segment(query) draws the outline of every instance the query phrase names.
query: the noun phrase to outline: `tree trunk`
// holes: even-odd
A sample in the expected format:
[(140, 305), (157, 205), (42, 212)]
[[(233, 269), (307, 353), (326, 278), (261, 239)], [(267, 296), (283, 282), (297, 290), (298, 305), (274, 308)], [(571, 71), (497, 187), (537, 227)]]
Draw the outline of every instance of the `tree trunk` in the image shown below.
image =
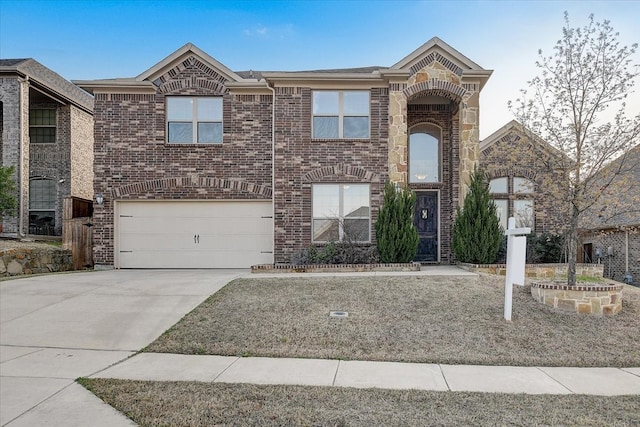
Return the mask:
[(567, 250), (568, 272), (568, 277), (567, 282), (568, 286), (576, 286), (576, 270), (578, 247), (578, 226), (579, 212), (574, 205), (572, 209), (571, 217), (567, 237)]

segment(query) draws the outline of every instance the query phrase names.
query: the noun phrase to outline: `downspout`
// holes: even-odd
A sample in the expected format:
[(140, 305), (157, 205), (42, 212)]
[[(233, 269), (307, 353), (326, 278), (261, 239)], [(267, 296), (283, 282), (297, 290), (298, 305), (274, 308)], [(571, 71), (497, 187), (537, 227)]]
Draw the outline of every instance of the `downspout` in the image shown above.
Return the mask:
[(18, 231), (18, 237), (23, 238), (27, 236), (24, 232), (24, 208), (23, 185), (23, 178), (22, 174), (23, 170), (24, 152), (24, 144), (23, 113), (23, 87), (22, 83), (26, 83), (28, 88), (29, 82), (29, 77), (26, 75), (24, 79), (17, 79), (20, 83), (19, 104), (19, 158), (17, 175), (19, 179), (19, 208)]
[(275, 263), (276, 230), (275, 223), (276, 216), (275, 199), (275, 170), (276, 172), (275, 163), (275, 106), (276, 94), (275, 90), (267, 80), (265, 79), (267, 86), (272, 93), (272, 130), (271, 134), (272, 152), (272, 218), (273, 242), (272, 247), (274, 259), (273, 258), (274, 265)]

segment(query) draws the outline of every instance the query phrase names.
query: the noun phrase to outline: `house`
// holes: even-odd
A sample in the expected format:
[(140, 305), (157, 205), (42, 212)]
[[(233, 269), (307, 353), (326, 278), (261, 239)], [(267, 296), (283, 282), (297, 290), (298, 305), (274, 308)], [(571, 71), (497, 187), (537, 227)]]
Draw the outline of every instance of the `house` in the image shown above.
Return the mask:
[(568, 213), (568, 207), (559, 206), (557, 201), (563, 189), (559, 184), (568, 182), (563, 165), (568, 161), (568, 157), (528, 130), (520, 123), (513, 120), (480, 142), (480, 164), (490, 177), (490, 190), (498, 211), (501, 226), (506, 230), (508, 217), (515, 217), (517, 227), (530, 227), (535, 234), (563, 234), (566, 230), (566, 220)]
[(294, 253), (310, 245), (347, 239), (365, 245), (375, 245), (374, 225), (382, 202), (385, 181), (407, 185), (417, 193), (416, 224), (420, 234), (418, 262), (452, 263), (451, 230), (455, 209), (463, 200), (470, 172), (479, 161), (479, 94), (493, 71), (486, 70), (438, 38), (433, 38), (391, 66), (293, 72), (233, 71), (191, 43), (187, 44), (136, 77), (74, 82), (95, 96), (94, 191), (102, 203), (94, 207), (94, 257), (97, 267), (134, 268), (232, 268), (268, 263), (288, 263)]
[(583, 215), (580, 225), (582, 250), (578, 252), (581, 262), (603, 263), (604, 267), (604, 276), (622, 282), (640, 283), (640, 145), (636, 145), (633, 149), (622, 155), (602, 169), (596, 178), (600, 186), (601, 198)]
[(20, 204), (15, 216), (2, 218), (2, 237), (24, 237), (28, 235), (60, 235), (62, 230), (63, 198), (70, 196), (92, 200), (93, 196), (93, 97), (89, 94), (33, 59), (0, 59), (0, 120), (2, 144), (2, 166), (15, 166), (16, 198)]

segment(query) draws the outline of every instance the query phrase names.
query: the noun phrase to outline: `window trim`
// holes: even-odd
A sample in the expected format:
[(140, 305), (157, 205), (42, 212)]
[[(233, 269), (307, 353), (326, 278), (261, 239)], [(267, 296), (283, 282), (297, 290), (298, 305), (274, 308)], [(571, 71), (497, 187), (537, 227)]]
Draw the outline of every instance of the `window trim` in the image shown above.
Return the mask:
[[(311, 101), (311, 136), (312, 140), (358, 140), (363, 141), (371, 139), (371, 90), (355, 90), (312, 90)], [(345, 114), (344, 101), (344, 92), (355, 92), (366, 93), (368, 97), (368, 110), (366, 115)], [(315, 114), (314, 109), (315, 104), (314, 99), (316, 93), (330, 93), (334, 92), (338, 94), (338, 115), (328, 114)], [(368, 118), (367, 137), (344, 137), (344, 121), (345, 117), (364, 117)], [(315, 134), (315, 127), (314, 125), (316, 117), (338, 117), (338, 137), (317, 137)]]
[[(165, 96), (165, 140), (167, 145), (212, 145), (210, 146), (222, 145), (224, 141), (224, 101), (223, 96), (205, 96)], [(191, 114), (191, 121), (179, 120), (170, 120), (169, 113), (169, 100), (179, 98), (196, 100), (193, 104)], [(215, 99), (220, 101), (221, 117), (220, 121), (212, 120), (198, 120), (198, 99)], [(186, 123), (191, 124), (192, 132), (192, 142), (171, 142), (169, 139), (169, 127), (170, 123)], [(220, 141), (212, 142), (199, 142), (199, 123), (220, 123), (222, 132)]]
[[(372, 238), (371, 225), (372, 227), (371, 208), (371, 183), (325, 183), (320, 182), (312, 184), (311, 189), (311, 242), (314, 243), (324, 244), (332, 242), (329, 240), (315, 240), (315, 230), (314, 225), (316, 220), (338, 220), (338, 242), (344, 241), (344, 223), (345, 219), (344, 208), (344, 193), (345, 187), (354, 186), (366, 186), (368, 195), (368, 207), (369, 211), (367, 217), (351, 217), (348, 219), (367, 219), (368, 223), (367, 231), (367, 240), (354, 240), (353, 243), (362, 244), (371, 243)], [(314, 186), (338, 186), (338, 217), (314, 217), (314, 211), (315, 201), (314, 196)]]

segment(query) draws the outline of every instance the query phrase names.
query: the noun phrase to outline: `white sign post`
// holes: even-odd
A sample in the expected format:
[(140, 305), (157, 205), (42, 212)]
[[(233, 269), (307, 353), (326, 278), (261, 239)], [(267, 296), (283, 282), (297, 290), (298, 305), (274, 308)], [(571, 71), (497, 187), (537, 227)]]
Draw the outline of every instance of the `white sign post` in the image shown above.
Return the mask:
[(511, 217), (508, 220), (508, 228), (505, 233), (507, 236), (507, 256), (505, 286), (505, 294), (504, 319), (511, 322), (513, 284), (524, 286), (525, 276), (526, 252), (526, 235), (531, 233), (531, 229), (527, 227), (523, 228), (515, 228), (515, 218)]

